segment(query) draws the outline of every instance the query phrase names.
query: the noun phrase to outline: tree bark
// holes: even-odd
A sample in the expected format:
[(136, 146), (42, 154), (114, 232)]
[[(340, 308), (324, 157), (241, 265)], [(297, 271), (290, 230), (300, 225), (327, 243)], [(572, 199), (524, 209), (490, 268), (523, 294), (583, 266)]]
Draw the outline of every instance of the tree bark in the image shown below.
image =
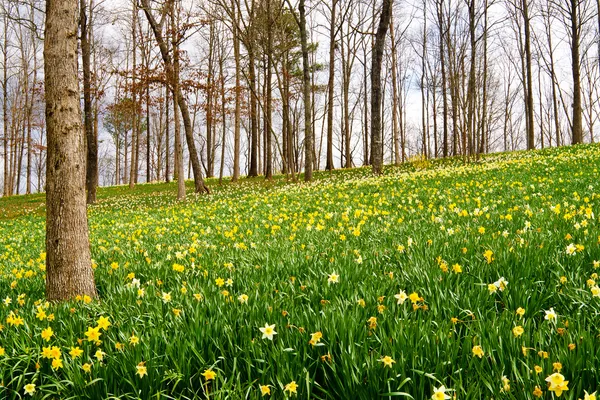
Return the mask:
[(371, 81), (371, 158), (374, 174), (381, 174), (383, 171), (382, 131), (381, 122), (381, 68), (386, 35), (391, 15), (392, 4), (392, 0), (383, 0), (382, 10), (375, 40), (372, 57)]
[(527, 150), (535, 149), (534, 122), (533, 88), (532, 67), (531, 42), (530, 23), (528, 4), (528, 0), (522, 0), (522, 9), (524, 24), (525, 44), (524, 42), (526, 61), (526, 100), (527, 104), (526, 108), (527, 132)]
[(81, 124), (81, 114), (78, 83), (77, 48), (78, 6), (76, 1), (60, 0), (47, 0), (46, 5), (46, 14), (44, 52), (44, 69), (47, 135), (48, 139), (47, 158), (46, 209), (46, 299), (51, 300), (67, 300), (79, 295), (97, 296), (91, 261), (86, 208), (85, 177), (85, 145), (84, 134)]
[(97, 137), (94, 136), (91, 91), (91, 61), (90, 40), (87, 15), (87, 0), (80, 0), (80, 27), (83, 77), (84, 119), (85, 134), (87, 151), (86, 164), (86, 178), (87, 204), (92, 204), (96, 202), (96, 193), (98, 182), (98, 148)]
[(339, 0), (332, 0), (331, 9), (330, 32), (329, 55), (329, 66), (328, 89), (327, 121), (327, 141), (326, 148), (327, 146), (326, 164), (325, 169), (329, 171), (334, 170), (333, 151), (333, 118), (334, 96), (335, 63), (335, 31), (336, 7)]
[(305, 171), (304, 180), (307, 182), (312, 180), (313, 170), (313, 152), (314, 152), (312, 124), (311, 117), (312, 113), (311, 100), (311, 91), (310, 70), (308, 54), (309, 53), (307, 39), (305, 0), (300, 0), (299, 3), (300, 25), (299, 23), (302, 53), (303, 67), (303, 89), (304, 111), (305, 149)]

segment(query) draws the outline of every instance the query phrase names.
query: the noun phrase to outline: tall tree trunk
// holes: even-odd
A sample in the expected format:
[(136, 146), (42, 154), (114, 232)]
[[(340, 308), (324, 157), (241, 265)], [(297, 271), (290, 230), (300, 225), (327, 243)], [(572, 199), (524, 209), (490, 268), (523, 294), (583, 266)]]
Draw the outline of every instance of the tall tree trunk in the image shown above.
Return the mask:
[(422, 140), (422, 151), (423, 157), (427, 158), (427, 142), (428, 120), (428, 108), (426, 103), (427, 99), (426, 90), (426, 76), (427, 72), (426, 68), (427, 52), (427, 7), (426, 9), (427, 2), (423, 1), (423, 16), (424, 20), (423, 27), (421, 63), (421, 77), (420, 82), (421, 98)]
[(463, 149), (466, 161), (469, 154), (473, 154), (473, 140), (475, 133), (475, 111), (476, 89), (475, 73), (477, 60), (476, 57), (476, 46), (475, 7), (475, 0), (470, 0), (468, 5), (469, 11), (469, 25), (470, 47), (470, 61), (469, 76), (467, 94), (467, 105), (468, 109), (467, 122), (467, 132), (471, 145), (467, 147), (467, 146), (463, 135)]
[[(183, 149), (181, 137), (180, 119), (180, 115), (177, 111), (179, 104), (178, 105), (179, 100), (178, 96), (173, 96), (174, 120), (174, 140), (176, 159), (175, 166), (177, 173), (177, 201), (185, 200), (186, 196), (185, 187), (185, 178), (183, 160)], [(173, 85), (174, 93), (178, 93), (180, 90), (179, 75), (179, 48), (176, 29), (172, 29), (173, 57), (173, 71), (171, 84)], [(177, 27), (176, 18), (176, 11), (175, 4), (174, 1), (171, 5), (171, 27)]]
[(573, 96), (572, 139), (572, 144), (578, 144), (583, 142), (582, 113), (581, 87), (580, 68), (580, 34), (579, 7), (579, 0), (570, 0), (571, 6), (571, 21), (571, 50), (572, 66), (573, 88)]
[(527, 132), (527, 149), (530, 150), (535, 148), (534, 122), (533, 87), (532, 66), (530, 22), (528, 6), (528, 0), (522, 0), (521, 4), (524, 22), (524, 27), (525, 41), (524, 45), (525, 49), (526, 65), (526, 100), (527, 104), (526, 108)]
[(393, 14), (390, 20), (391, 57), (392, 91), (392, 135), (394, 154), (393, 160), (396, 165), (399, 165), (401, 156), (400, 154), (399, 137), (398, 97), (399, 97), (398, 91), (397, 74), (397, 57), (396, 40), (394, 30), (394, 25)]
[(266, 96), (265, 103), (265, 123), (264, 127), (265, 141), (265, 179), (270, 180), (272, 179), (273, 171), (273, 156), (272, 151), (273, 147), (272, 142), (272, 64), (272, 52), (273, 38), (271, 12), (271, 0), (266, 0), (267, 4), (267, 15), (269, 15), (269, 20), (267, 30), (267, 49), (266, 60), (265, 83), (265, 92)]
[(255, 177), (259, 175), (258, 157), (259, 159), (258, 150), (258, 121), (256, 91), (256, 73), (254, 48), (249, 45), (248, 49), (249, 86), (250, 85), (250, 119), (251, 129), (250, 142), (250, 162), (248, 174), (249, 177)]
[(165, 121), (165, 180), (168, 184), (171, 180), (170, 175), (170, 137), (169, 139), (170, 133), (170, 117), (169, 113), (170, 105), (170, 89), (165, 85), (165, 116), (166, 114)]
[(371, 158), (374, 174), (381, 174), (383, 171), (382, 131), (381, 120), (381, 68), (386, 35), (391, 16), (392, 0), (383, 0), (382, 10), (375, 40), (372, 57), (371, 81)]
[(363, 137), (363, 166), (370, 165), (369, 138), (369, 122), (368, 118), (369, 114), (368, 101), (368, 82), (367, 59), (367, 55), (366, 46), (364, 46), (363, 63), (363, 84), (364, 90), (363, 103), (364, 117), (363, 128), (364, 132)]
[(4, 13), (4, 17), (3, 48), (2, 46), (3, 54), (3, 155), (4, 159), (3, 176), (3, 196), (10, 196), (9, 173), (9, 156), (8, 152), (9, 144), (8, 138), (9, 134), (9, 126), (8, 119), (9, 121), (8, 106), (8, 13)]
[(488, 10), (488, 0), (485, 0), (484, 9), (484, 22), (483, 45), (483, 65), (482, 100), (482, 104), (480, 138), (479, 147), (477, 151), (478, 157), (485, 152), (485, 148), (487, 141), (487, 121), (488, 83)]
[(98, 146), (97, 137), (94, 136), (92, 107), (91, 92), (91, 61), (90, 38), (88, 27), (87, 6), (87, 0), (80, 0), (80, 28), (83, 77), (84, 115), (84, 125), (87, 151), (86, 164), (86, 178), (87, 204), (92, 204), (96, 202), (96, 190), (98, 183)]
[(214, 162), (213, 151), (215, 139), (215, 134), (213, 113), (214, 103), (213, 96), (214, 98), (214, 57), (215, 47), (214, 43), (215, 39), (215, 31), (214, 22), (211, 22), (209, 31), (207, 73), (207, 87), (206, 102), (207, 106), (206, 113), (206, 155), (206, 175), (209, 178), (214, 176)]
[(326, 164), (325, 169), (329, 171), (334, 170), (333, 151), (333, 124), (334, 90), (335, 68), (335, 42), (336, 30), (335, 32), (336, 24), (336, 9), (338, 0), (332, 0), (331, 7), (329, 47), (329, 65), (328, 88), (327, 120), (327, 141), (326, 148), (327, 146)]
[(307, 182), (312, 180), (313, 168), (314, 137), (312, 128), (311, 113), (312, 108), (311, 103), (311, 88), (308, 41), (306, 23), (306, 19), (305, 0), (299, 0), (299, 7), (300, 25), (299, 23), (302, 53), (303, 69), (303, 94), (304, 106), (305, 160), (305, 171), (304, 180)]
[(235, 64), (235, 104), (234, 127), (234, 160), (232, 182), (236, 182), (239, 178), (240, 174), (240, 135), (241, 113), (241, 77), (240, 44), (239, 33), (237, 29), (237, 13), (235, 0), (232, 0), (232, 4), (235, 22), (232, 24), (234, 28), (233, 35), (234, 54)]
[(440, 57), (442, 96), (443, 108), (442, 112), (443, 116), (443, 134), (442, 153), (443, 157), (447, 157), (449, 155), (448, 148), (448, 112), (447, 89), (446, 58), (445, 46), (446, 36), (448, 33), (444, 23), (443, 8), (444, 0), (437, 0), (436, 3), (440, 41)]
[(221, 109), (222, 129), (221, 152), (219, 174), (219, 184), (223, 183), (222, 182), (224, 170), (225, 149), (226, 147), (226, 102), (227, 104), (225, 82), (224, 67), (225, 59), (221, 53), (221, 57), (219, 61), (219, 71), (221, 87), (220, 86), (221, 102)]
[(137, 1), (132, 1), (132, 18), (131, 22), (132, 26), (132, 82), (131, 86), (133, 107), (132, 120), (131, 151), (130, 163), (131, 165), (129, 177), (129, 188), (132, 189), (135, 184), (135, 179), (137, 168), (137, 160), (136, 158), (139, 139), (138, 140), (139, 132), (137, 94), (137, 56), (136, 28), (137, 22)]
[(81, 116), (78, 81), (77, 52), (77, 39), (78, 11), (77, 2), (62, 0), (47, 0), (46, 5), (46, 19), (44, 49), (46, 117), (48, 144), (47, 152), (46, 215), (46, 299), (51, 300), (64, 300), (73, 298), (77, 295), (87, 295), (94, 298), (97, 294), (91, 264), (86, 207), (85, 178), (85, 145), (84, 134), (81, 124)]
[(352, 168), (351, 143), (351, 131), (349, 95), (350, 89), (351, 71), (350, 60), (348, 59), (350, 55), (350, 49), (348, 45), (347, 52), (348, 50), (348, 57), (344, 59), (342, 63), (343, 86), (343, 139), (344, 159), (345, 163), (342, 165), (346, 168)]

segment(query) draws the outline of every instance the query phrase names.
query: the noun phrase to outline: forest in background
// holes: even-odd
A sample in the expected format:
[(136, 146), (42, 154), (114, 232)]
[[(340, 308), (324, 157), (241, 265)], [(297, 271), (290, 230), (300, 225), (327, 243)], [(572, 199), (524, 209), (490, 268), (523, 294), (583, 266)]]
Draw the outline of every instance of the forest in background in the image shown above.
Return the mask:
[[(302, 55), (298, 4), (288, 0), (143, 1), (123, 3), (92, 0), (80, 0), (81, 86), (89, 144), (97, 138), (98, 181), (101, 186), (176, 179), (180, 159), (184, 176), (191, 177), (194, 153), (204, 175), (210, 177), (267, 176), (282, 172), (293, 179), (306, 165)], [(536, 148), (595, 141), (600, 109), (598, 102), (600, 1), (582, 0), (527, 1), (523, 0), (415, 0), (394, 2), (383, 52), (381, 114), (383, 132), (382, 149), (386, 163), (400, 163), (409, 159), (459, 156), (475, 159), (482, 153)], [(310, 89), (309, 124), (314, 134), (312, 165), (317, 171), (371, 164), (371, 59), (381, 4), (374, 1), (308, 1), (306, 11)], [(2, 116), (0, 135), (0, 179), (3, 196), (44, 191), (46, 148), (43, 79), (44, 2), (35, 0), (1, 1), (0, 71)], [(173, 82), (171, 70), (177, 69), (177, 82)], [(175, 140), (181, 138), (181, 157)], [(182, 108), (181, 101), (188, 111), (187, 122)], [(95, 155), (88, 145), (88, 160)]]

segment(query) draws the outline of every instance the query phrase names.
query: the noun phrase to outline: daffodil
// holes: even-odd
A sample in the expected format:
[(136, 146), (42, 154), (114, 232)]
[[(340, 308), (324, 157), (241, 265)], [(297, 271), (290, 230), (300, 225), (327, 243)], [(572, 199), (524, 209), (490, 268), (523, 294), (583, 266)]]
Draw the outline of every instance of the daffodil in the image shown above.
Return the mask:
[(24, 393), (28, 395), (33, 396), (36, 391), (36, 385), (33, 383), (29, 383), (24, 386)]
[(273, 336), (277, 334), (275, 330), (275, 324), (271, 325), (267, 324), (266, 322), (264, 327), (259, 328), (260, 332), (263, 334), (262, 338), (265, 339), (273, 340)]
[(393, 363), (397, 362), (394, 360), (389, 356), (385, 356), (378, 360), (384, 364), (384, 367), (388, 367), (391, 368)]
[(431, 399), (434, 400), (446, 400), (452, 398), (446, 393), (449, 389), (446, 389), (444, 385), (443, 385), (438, 388), (434, 387), (433, 392)]
[(293, 381), (285, 385), (284, 391), (286, 391), (290, 394), (288, 395), (297, 394), (297, 388), (298, 386), (295, 381)]
[(145, 366), (145, 362), (141, 361), (143, 362), (138, 363), (138, 364), (136, 367), (136, 374), (141, 378), (143, 378), (146, 374), (147, 376), (147, 367)]
[(213, 380), (216, 378), (217, 374), (216, 372), (215, 372), (211, 369), (207, 369), (200, 375), (204, 376), (204, 377), (206, 381)]
[(259, 386), (261, 393), (262, 396), (270, 395), (271, 393), (270, 387), (267, 385), (259, 385)]
[(329, 274), (328, 279), (328, 283), (331, 284), (335, 284), (339, 282), (339, 276), (337, 273), (333, 272), (334, 273)]

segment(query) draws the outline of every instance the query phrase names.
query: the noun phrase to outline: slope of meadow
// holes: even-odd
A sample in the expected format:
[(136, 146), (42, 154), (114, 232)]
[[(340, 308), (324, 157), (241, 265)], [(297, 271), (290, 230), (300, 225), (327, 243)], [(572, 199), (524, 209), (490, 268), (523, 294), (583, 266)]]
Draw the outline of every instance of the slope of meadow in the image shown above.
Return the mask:
[(287, 184), (282, 178), (270, 184), (254, 181), (214, 186), (213, 196), (191, 197), (184, 204), (175, 202), (173, 185), (140, 185), (132, 192), (123, 187), (103, 189), (100, 204), (90, 207), (91, 246), (100, 301), (77, 300), (67, 304), (49, 304), (44, 301), (43, 196), (0, 199), (0, 397), (5, 398), (144, 398), (296, 398), (324, 399), (431, 398), (436, 392), (462, 399), (582, 398), (600, 388), (600, 290), (597, 285), (600, 262), (600, 147), (593, 145), (488, 156), (478, 163), (464, 165), (458, 159), (388, 168), (383, 177), (372, 177), (368, 168), (322, 174), (312, 184)]

